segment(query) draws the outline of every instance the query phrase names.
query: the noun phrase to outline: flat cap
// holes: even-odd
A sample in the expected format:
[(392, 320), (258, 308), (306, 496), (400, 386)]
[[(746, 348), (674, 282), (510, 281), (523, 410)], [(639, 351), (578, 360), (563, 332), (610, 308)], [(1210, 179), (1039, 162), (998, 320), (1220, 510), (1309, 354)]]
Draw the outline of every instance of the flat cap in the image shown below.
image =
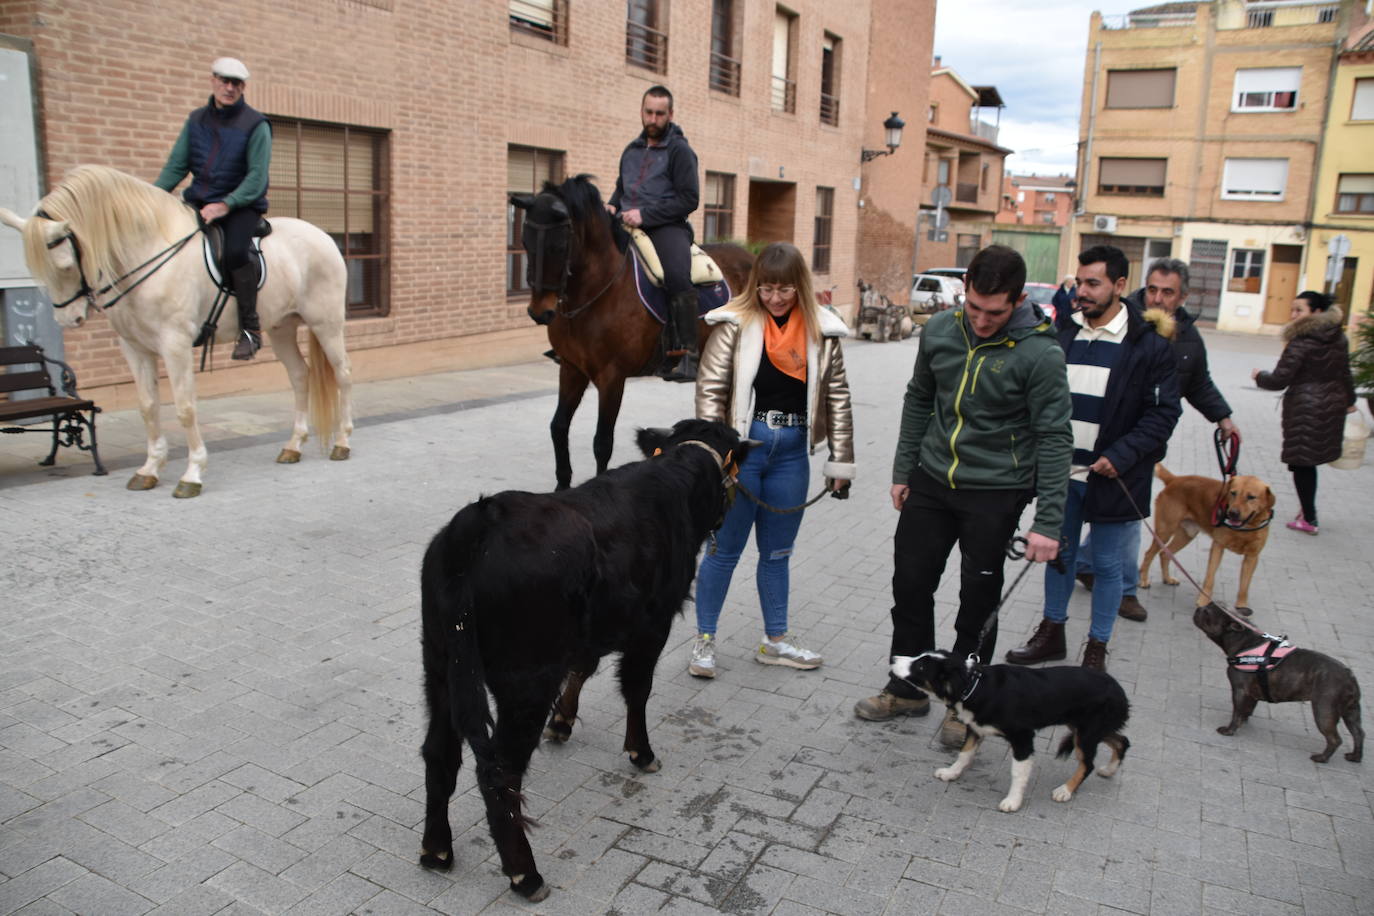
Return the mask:
[(249, 72), (245, 65), (240, 60), (230, 57), (221, 57), (214, 61), (211, 68), (212, 74), (227, 79), (236, 79), (244, 81), (249, 80)]

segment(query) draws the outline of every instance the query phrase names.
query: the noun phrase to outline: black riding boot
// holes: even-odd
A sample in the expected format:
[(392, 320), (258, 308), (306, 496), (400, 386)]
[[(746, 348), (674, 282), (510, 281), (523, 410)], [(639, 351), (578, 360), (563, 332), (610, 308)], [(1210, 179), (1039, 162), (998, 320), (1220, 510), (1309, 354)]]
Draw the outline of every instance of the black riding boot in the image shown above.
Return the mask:
[(697, 355), (697, 297), (694, 290), (674, 295), (670, 300), (669, 311), (664, 330), (664, 343), (665, 359), (657, 374), (666, 380), (681, 382), (695, 382), (698, 362)]
[(261, 345), (261, 336), (260, 323), (256, 307), (258, 276), (257, 264), (250, 263), (234, 270), (231, 274), (232, 285), (235, 292), (240, 324), (240, 334), (232, 354), (233, 360), (252, 360)]

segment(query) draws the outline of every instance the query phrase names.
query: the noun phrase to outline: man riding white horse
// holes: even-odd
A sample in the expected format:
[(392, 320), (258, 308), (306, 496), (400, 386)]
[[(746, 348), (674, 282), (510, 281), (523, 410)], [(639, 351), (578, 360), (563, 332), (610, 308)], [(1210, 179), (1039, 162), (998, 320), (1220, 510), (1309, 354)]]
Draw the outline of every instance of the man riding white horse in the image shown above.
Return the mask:
[(261, 345), (261, 329), (256, 304), (259, 279), (257, 263), (251, 252), (252, 236), (262, 216), (268, 210), (267, 192), (272, 136), (267, 118), (244, 102), (243, 93), (250, 72), (237, 58), (221, 57), (212, 63), (211, 98), (206, 105), (191, 112), (163, 168), (154, 185), (170, 193), (190, 171), (192, 179), (182, 198), (195, 209), (206, 224), (217, 221), (223, 232), (223, 265), (237, 301), (241, 332), (231, 357), (236, 360), (251, 360)]

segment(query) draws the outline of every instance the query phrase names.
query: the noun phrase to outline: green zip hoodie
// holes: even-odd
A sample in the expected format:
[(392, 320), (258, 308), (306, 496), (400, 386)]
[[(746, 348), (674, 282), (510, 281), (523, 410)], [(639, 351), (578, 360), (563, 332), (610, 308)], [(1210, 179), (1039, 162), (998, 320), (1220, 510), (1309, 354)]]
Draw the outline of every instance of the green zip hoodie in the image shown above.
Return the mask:
[(1035, 489), (1037, 501), (1032, 531), (1056, 539), (1060, 536), (1072, 453), (1071, 402), (1063, 354), (1051, 323), (1028, 301), (1017, 307), (1000, 333), (983, 341), (971, 331), (962, 309), (938, 312), (924, 326), (913, 375), (907, 387), (893, 471), (893, 484), (906, 485), (917, 466), (952, 489)]

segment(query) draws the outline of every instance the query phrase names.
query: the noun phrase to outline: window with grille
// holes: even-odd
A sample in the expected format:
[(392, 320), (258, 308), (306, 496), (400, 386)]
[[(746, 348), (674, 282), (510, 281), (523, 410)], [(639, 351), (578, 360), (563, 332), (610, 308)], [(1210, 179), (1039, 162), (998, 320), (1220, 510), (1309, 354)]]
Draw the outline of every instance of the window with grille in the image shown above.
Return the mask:
[(568, 5), (567, 0), (509, 0), (509, 19), (512, 32), (530, 35), (548, 40), (559, 45), (567, 45), (567, 23)]
[(1110, 70), (1108, 74), (1105, 107), (1111, 109), (1171, 108), (1174, 104), (1176, 68), (1142, 70)]
[(725, 241), (733, 237), (733, 227), (735, 176), (730, 174), (706, 171), (703, 204), (704, 228), (704, 240), (708, 242)]
[(1374, 215), (1374, 174), (1343, 174), (1339, 175), (1336, 206), (1336, 212), (1345, 213), (1357, 213)]
[(813, 272), (820, 274), (828, 273), (831, 268), (831, 256), (834, 189), (826, 187), (816, 187), (816, 209), (815, 213), (812, 266)]
[(771, 106), (774, 111), (794, 113), (796, 90), (792, 52), (797, 16), (778, 6), (775, 10), (773, 36), (771, 74)]
[(1238, 112), (1269, 112), (1290, 111), (1296, 109), (1301, 79), (1301, 67), (1238, 69), (1235, 75), (1232, 110)]
[(347, 264), (347, 316), (387, 315), (389, 307), (389, 149), (387, 132), (341, 125), (315, 123), (272, 117), (273, 145), (269, 174), (271, 215), (298, 217), (323, 229), (336, 242)]
[(1279, 201), (1284, 199), (1288, 165), (1288, 159), (1266, 158), (1226, 158), (1224, 165), (1221, 199)]
[(740, 62), (736, 39), (738, 32), (736, 21), (737, 5), (733, 0), (713, 0), (712, 13), (711, 52), (709, 71), (710, 89), (737, 97), (740, 93)]
[(827, 125), (838, 126), (840, 114), (840, 55), (841, 39), (827, 32), (823, 34), (822, 49), (820, 99), (820, 121)]
[(626, 51), (626, 62), (661, 74), (666, 73), (668, 38), (663, 6), (658, 0), (627, 0)]
[[(564, 153), (559, 151), (508, 145), (507, 182), (507, 194), (532, 194), (541, 190), (545, 181), (562, 182)], [(507, 203), (506, 291), (509, 298), (527, 295), (529, 291), (526, 276), (527, 257), (521, 242), (526, 211)]]
[(1228, 291), (1250, 293), (1259, 293), (1261, 286), (1265, 254), (1263, 249), (1233, 249), (1232, 264), (1228, 284)]
[(1099, 160), (1099, 193), (1108, 194), (1142, 196), (1164, 196), (1167, 159), (1109, 158), (1105, 157)]

